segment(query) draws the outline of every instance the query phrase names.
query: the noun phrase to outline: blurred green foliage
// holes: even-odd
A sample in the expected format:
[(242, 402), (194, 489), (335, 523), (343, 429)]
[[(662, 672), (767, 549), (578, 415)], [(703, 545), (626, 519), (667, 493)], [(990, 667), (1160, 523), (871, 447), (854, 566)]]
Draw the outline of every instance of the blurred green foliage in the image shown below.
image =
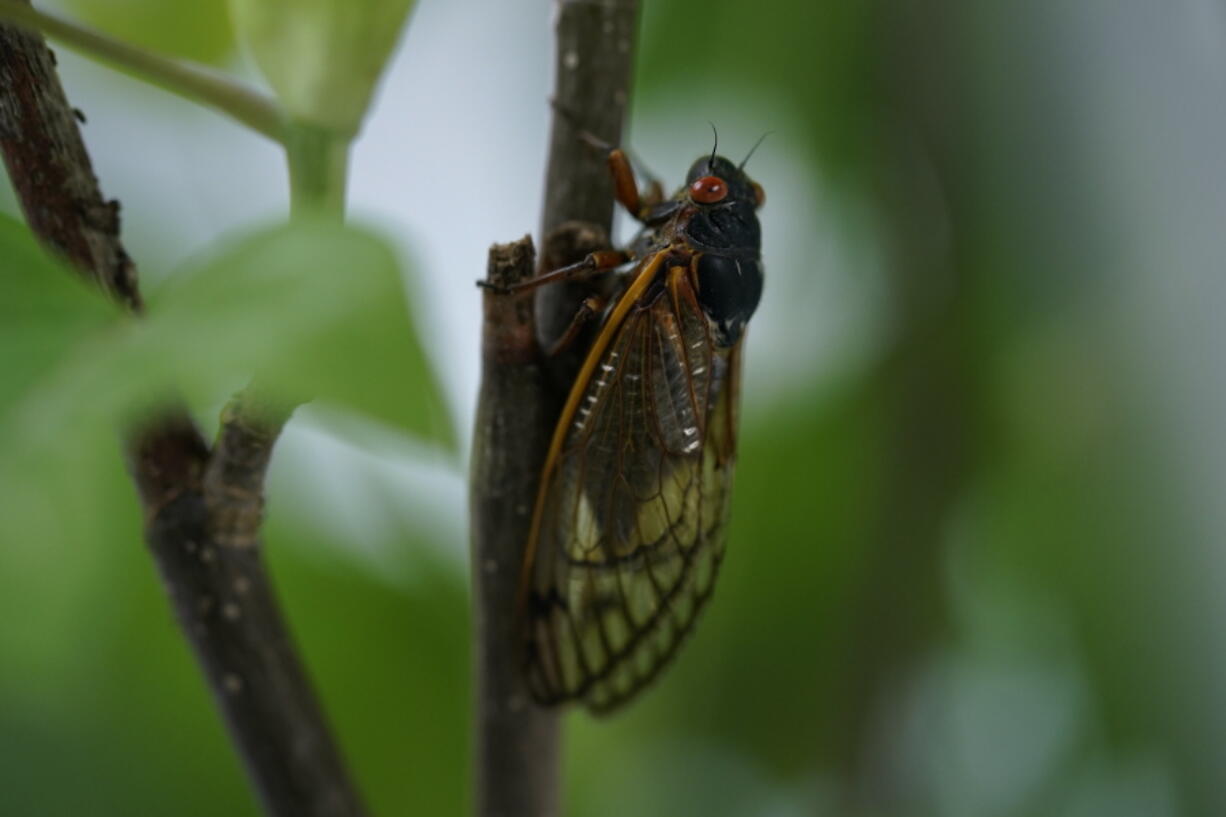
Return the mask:
[[(246, 813), (254, 804), (185, 644), (181, 642), (148, 558), (139, 547), (141, 523), (134, 493), (123, 467), (117, 431), (160, 395), (174, 393), (207, 410), (259, 371), (271, 400), (310, 396), (445, 446), (455, 445), (447, 410), (408, 317), (397, 258), (380, 239), (367, 232), (328, 223), (301, 222), (230, 241), (149, 293), (149, 318), (133, 323), (69, 269), (47, 257), (21, 226), (6, 218), (0, 220), (0, 451), (0, 648), (7, 669), (0, 681), (0, 786), (5, 814)], [(464, 667), (466, 615), (461, 580), (422, 552), (417, 568), (423, 594), (412, 598), (356, 577), (349, 561), (324, 570), (301, 556), (317, 535), (305, 524), (283, 528), (273, 525), (269, 538), (296, 541), (295, 547), (275, 546), (278, 575), (286, 576), (286, 603), (326, 693), (335, 688), (344, 734), (385, 736), (390, 723), (405, 746), (354, 753), (372, 797), (393, 796), (463, 766), (467, 731), (456, 727), (467, 703)], [(403, 718), (363, 709), (373, 697), (406, 703), (403, 688), (429, 690), (430, 711), (405, 706)], [(442, 803), (467, 795), (459, 783), (437, 793)], [(405, 776), (401, 764), (410, 757), (420, 775)], [(430, 662), (418, 661), (405, 644), (416, 644)], [(75, 785), (56, 784), (67, 773)], [(355, 640), (355, 625), (368, 634)]]
[[(1107, 48), (1063, 8), (936, 2), (646, 2), (635, 93), (642, 108), (696, 100), (734, 106), (764, 98), (795, 116), (799, 185), (833, 188), (834, 214), (869, 212), (885, 278), (875, 303), (881, 336), (874, 355), (767, 396), (747, 394), (729, 550), (716, 598), (673, 668), (639, 701), (611, 720), (568, 719), (567, 813), (587, 817), (705, 815), (1174, 817), (1226, 811), (1209, 668), (1218, 646), (1213, 608), (1190, 587), (1200, 569), (1177, 491), (1162, 463), (1166, 442), (1152, 435), (1108, 308), (1117, 285), (1106, 204), (1096, 198), (1107, 161), (1078, 141), (1085, 98), (1073, 96), (1087, 57)], [(285, 384), (437, 443), (449, 440), (437, 387), (393, 281), (399, 267), (382, 240), (360, 231), (289, 233), (271, 230), (228, 245), (150, 297), (153, 319), (140, 340), (7, 222), (0, 226), (0, 412), (7, 412), (0, 503), (0, 812), (18, 814), (255, 814), (255, 805), (139, 543), (140, 524), (108, 417), (93, 412), (100, 382), (147, 386), (174, 371), (176, 386), (210, 411), (252, 366), (300, 373)], [(458, 562), (439, 559), (432, 527), (389, 531), (413, 563), (412, 579), (375, 576), (273, 494), (267, 546), (290, 617), (355, 773), (376, 814), (464, 814), (469, 800), (469, 699), (466, 577)], [(85, 4), (73, 5), (110, 31), (175, 52), (213, 60), (232, 49), (221, 3)], [(72, 352), (86, 339), (92, 348), (140, 349), (141, 373), (126, 379)], [(847, 273), (815, 266), (808, 255), (768, 269), (767, 301), (782, 281)], [(50, 418), (54, 437), (16, 463), (32, 438), (10, 413), (25, 404), (24, 422)], [(24, 404), (36, 387), (52, 401)]]
[(109, 304), (100, 293), (48, 257), (35, 241), (26, 227), (6, 217), (0, 217), (0, 242), (5, 258), (5, 276), (0, 281), (0, 344), (0, 369), (6, 373), (0, 385), (0, 411), (10, 411), (25, 393), (80, 342), (117, 318), (118, 310)]
[[(73, 492), (73, 513), (59, 504), (64, 485), (97, 483), (114, 455), (114, 435), (169, 395), (181, 397), (200, 409), (213, 409), (257, 372), (265, 399), (295, 401), (312, 397), (445, 445), (454, 445), (448, 414), (408, 316), (397, 259), (381, 240), (357, 229), (322, 223), (303, 222), (262, 232), (219, 249), (213, 259), (173, 277), (149, 294), (150, 317), (138, 322), (121, 315), (67, 269), (45, 257), (20, 226), (0, 221), (0, 266), (5, 280), (5, 382), (0, 404), (0, 437), (5, 455), (0, 462), (0, 538), (7, 541), (56, 538), (74, 544), (105, 523), (114, 512), (89, 491)], [(387, 377), (385, 367), (394, 365), (398, 376)]]
[(414, 0), (228, 0), (237, 31), (277, 95), (284, 110), (293, 119), (348, 135), (358, 130), (376, 84), (397, 41)]
[(66, 9), (76, 18), (125, 41), (140, 45), (157, 52), (219, 64), (234, 53), (235, 39), (228, 12), (226, 0), (60, 0)]
[[(140, 529), (134, 494), (115, 456), (95, 488), (112, 510), (108, 525), (69, 545), (29, 540), (8, 543), (0, 553), (4, 592), (0, 596), (0, 645), (7, 665), (0, 684), (0, 784), (4, 813), (51, 815), (181, 814), (189, 817), (259, 813), (193, 658), (174, 624), (151, 560), (139, 545)], [(316, 534), (306, 526), (285, 525), (275, 513), (267, 539), (285, 608), (360, 783), (378, 813), (398, 813), (409, 802), (431, 814), (458, 813), (467, 796), (467, 604), (461, 578), (454, 569), (443, 567), (406, 532), (402, 541), (413, 556), (418, 577), (412, 593), (374, 580), (346, 558), (320, 559)]]
[(881, 41), (874, 29), (874, 4), (845, 0), (811, 4), (792, 0), (762, 0), (753, 4), (684, 0), (673, 3), (644, 3), (636, 86), (641, 101), (658, 101), (660, 94), (687, 93), (702, 101), (730, 100), (749, 90), (750, 96), (763, 95), (795, 115), (813, 150), (833, 178), (856, 181), (854, 174), (872, 154), (871, 127), (877, 101), (871, 92)]
[[(140, 324), (136, 341), (143, 370), (161, 371), (199, 405), (209, 405), (234, 387), (234, 373), (258, 372), (262, 388), (292, 399), (319, 399), (448, 446), (455, 445), (447, 411), (411, 322), (404, 297), (399, 260), (385, 242), (371, 233), (328, 223), (307, 221), (264, 231), (222, 249), (202, 265), (174, 276), (149, 296), (149, 318)], [(365, 366), (354, 364), (359, 356), (372, 361)]]

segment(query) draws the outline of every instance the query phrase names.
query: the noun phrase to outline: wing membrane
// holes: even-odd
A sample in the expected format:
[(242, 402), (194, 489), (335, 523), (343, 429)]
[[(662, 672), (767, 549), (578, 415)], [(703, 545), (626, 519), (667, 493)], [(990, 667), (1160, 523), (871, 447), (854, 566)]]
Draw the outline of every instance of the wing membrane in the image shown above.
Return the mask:
[(562, 415), (567, 428), (547, 466), (536, 511), (526, 603), (529, 620), (528, 680), (535, 696), (546, 704), (581, 698), (593, 710), (609, 710), (629, 698), (661, 670), (690, 629), (710, 592), (722, 555), (733, 465), (737, 351), (717, 349), (707, 321), (681, 269), (676, 271), (668, 288), (646, 303), (621, 311), (622, 319), (584, 382), (576, 383), (572, 409)]

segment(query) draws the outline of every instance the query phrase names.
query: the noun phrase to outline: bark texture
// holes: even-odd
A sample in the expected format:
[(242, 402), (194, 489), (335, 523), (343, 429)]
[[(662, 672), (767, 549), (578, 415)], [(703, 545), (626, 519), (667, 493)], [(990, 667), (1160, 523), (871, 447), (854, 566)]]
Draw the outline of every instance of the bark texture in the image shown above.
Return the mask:
[(119, 203), (103, 198), (77, 124), (82, 115), (69, 105), (57, 76), (54, 56), (37, 35), (0, 25), (0, 151), (27, 222), (45, 244), (132, 309), (140, 309), (135, 269), (119, 240)]
[[(542, 396), (546, 379), (536, 338), (531, 292), (504, 296), (488, 290), (484, 294), (483, 373), (475, 424), (470, 507), (472, 531), (472, 576), (474, 601), (477, 753), (476, 762), (476, 813), (482, 817), (514, 817), (532, 815), (551, 817), (558, 814), (559, 713), (538, 707), (530, 697), (522, 675), (522, 635), (515, 611), (518, 583), (537, 484), (549, 438), (550, 424)], [(490, 249), (488, 281), (502, 286), (534, 275), (534, 253), (530, 237)]]
[[(540, 235), (546, 238), (565, 222), (580, 221), (610, 231), (614, 206), (613, 189), (604, 153), (581, 138), (585, 132), (611, 145), (620, 145), (631, 93), (638, 15), (638, 0), (563, 0), (557, 4), (554, 105)], [(539, 335), (545, 341), (560, 336), (589, 290), (581, 283), (564, 283), (542, 288), (537, 296)], [(580, 260), (582, 256), (560, 259), (549, 258), (547, 252), (542, 259), (558, 266)]]

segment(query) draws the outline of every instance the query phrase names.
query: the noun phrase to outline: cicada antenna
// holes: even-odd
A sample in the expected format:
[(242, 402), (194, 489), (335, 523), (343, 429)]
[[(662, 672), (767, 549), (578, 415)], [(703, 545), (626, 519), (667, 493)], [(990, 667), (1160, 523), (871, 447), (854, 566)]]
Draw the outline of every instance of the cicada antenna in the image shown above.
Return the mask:
[(773, 133), (773, 131), (769, 131), (765, 133), (756, 141), (738, 167), (738, 170), (743, 170), (752, 155), (767, 137)]
[(711, 127), (713, 132), (714, 141), (712, 153), (708, 163), (709, 170), (714, 168), (714, 161), (716, 157), (718, 145), (718, 133), (715, 124), (709, 121)]

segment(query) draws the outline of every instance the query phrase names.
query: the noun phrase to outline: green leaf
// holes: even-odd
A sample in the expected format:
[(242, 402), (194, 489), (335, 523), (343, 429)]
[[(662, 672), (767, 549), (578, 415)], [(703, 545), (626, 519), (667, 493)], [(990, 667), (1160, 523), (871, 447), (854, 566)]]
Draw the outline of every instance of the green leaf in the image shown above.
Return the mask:
[(172, 278), (150, 297), (150, 319), (140, 327), (131, 350), (140, 367), (154, 378), (150, 386), (171, 383), (196, 402), (214, 403), (255, 375), (262, 390), (287, 400), (319, 399), (450, 446), (455, 445), (446, 408), (409, 316), (396, 256), (385, 242), (368, 232), (325, 221), (298, 221), (245, 239), (202, 266)]
[(0, 216), (0, 540), (17, 548), (35, 541), (44, 552), (54, 552), (57, 544), (80, 541), (95, 532), (105, 503), (96, 478), (99, 463), (116, 460), (114, 429), (106, 421), (113, 416), (114, 389), (94, 395), (90, 387), (100, 372), (81, 356), (82, 350), (92, 350), (99, 339), (123, 329), (119, 309), (80, 276), (44, 253), (24, 226)]
[(25, 226), (5, 216), (0, 216), (0, 414), (83, 337), (114, 319), (118, 310), (72, 271), (43, 252)]
[(373, 89), (399, 36), (414, 0), (229, 0), (235, 27), (291, 118), (350, 135), (356, 133), (370, 101)]
[(96, 486), (118, 458), (119, 433), (143, 412), (171, 397), (186, 397), (191, 404), (216, 406), (255, 376), (263, 395), (280, 400), (318, 399), (452, 447), (455, 439), (437, 383), (415, 334), (405, 302), (396, 255), (375, 235), (333, 223), (300, 222), (254, 235), (217, 254), (211, 261), (174, 277), (150, 298), (149, 319), (129, 321), (65, 269), (40, 253), (21, 226), (0, 219), (0, 449), (0, 541), (80, 542), (91, 538), (112, 514)]
[(234, 40), (224, 0), (67, 0), (67, 4), (78, 19), (129, 43), (158, 52), (216, 64), (233, 51)]

